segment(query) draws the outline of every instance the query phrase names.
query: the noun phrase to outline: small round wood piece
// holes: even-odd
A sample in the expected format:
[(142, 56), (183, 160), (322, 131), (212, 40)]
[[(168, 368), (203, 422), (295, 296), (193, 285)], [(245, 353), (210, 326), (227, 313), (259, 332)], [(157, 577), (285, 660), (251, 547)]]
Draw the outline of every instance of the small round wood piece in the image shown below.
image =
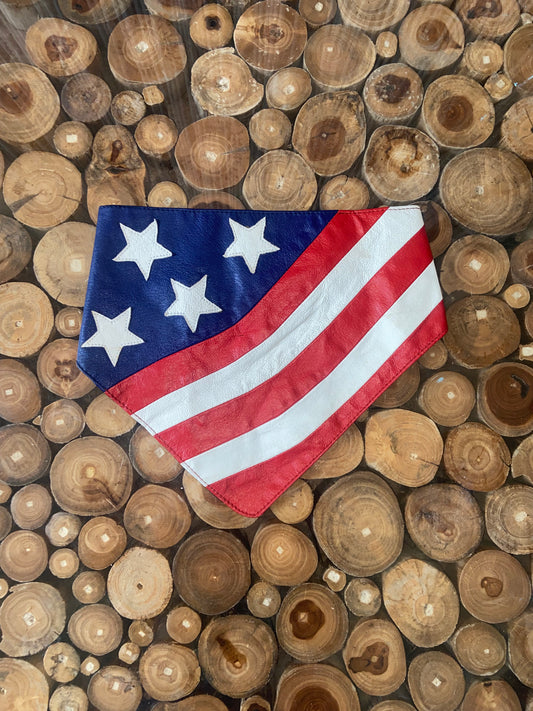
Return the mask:
[(144, 480), (154, 483), (166, 483), (175, 479), (184, 470), (181, 465), (160, 443), (140, 425), (131, 437), (129, 447), (129, 457), (133, 466)]
[(451, 645), (454, 653), (461, 666), (468, 672), (476, 676), (489, 676), (497, 673), (505, 663), (507, 654), (507, 644), (505, 639), (493, 625), (478, 621), (464, 624), (459, 627), (451, 640)]
[(87, 689), (87, 693), (90, 703), (99, 711), (137, 711), (142, 698), (143, 690), (136, 673), (128, 668), (119, 666), (110, 665), (98, 670), (91, 678)]
[(153, 621), (149, 621), (140, 619), (142, 620), (134, 620), (130, 625), (128, 629), (128, 636), (131, 642), (132, 642), (143, 648), (148, 646), (153, 642), (154, 636)]
[(128, 499), (131, 491), (132, 481), (131, 465), (123, 449), (113, 440), (100, 437), (84, 437), (72, 441), (65, 445), (55, 457), (50, 470), (50, 484), (52, 493), (59, 506), (65, 511), (83, 516), (96, 516), (112, 513), (122, 508)]
[(439, 175), (439, 151), (435, 142), (423, 132), (407, 126), (380, 126), (372, 134), (363, 160), (363, 169), (366, 181), (377, 196), (383, 201), (409, 202), (423, 197), (434, 187)]
[(370, 0), (364, 4), (355, 4), (349, 0), (339, 0), (338, 3), (342, 19), (345, 24), (357, 27), (369, 33), (375, 33), (393, 26), (403, 19), (409, 8), (409, 4), (408, 0), (400, 0), (392, 4), (386, 0)]
[(200, 189), (224, 189), (237, 184), (244, 177), (249, 165), (249, 137), (244, 125), (231, 116), (211, 116), (196, 121), (188, 125), (180, 134), (175, 149), (175, 157), (184, 178), (191, 186)]
[(61, 399), (55, 401), (45, 407), (41, 415), (40, 426), (42, 432), (49, 441), (64, 444), (79, 436), (83, 430), (85, 425), (85, 417), (82, 409), (75, 401), (66, 399)]
[(463, 672), (460, 666), (451, 656), (439, 651), (430, 651), (417, 655), (409, 664), (408, 679), (409, 691), (418, 711), (447, 711), (453, 708), (458, 708), (465, 692), (465, 680)]
[(466, 490), (461, 487), (449, 484), (432, 484), (410, 492), (406, 501), (404, 517), (410, 535), (416, 546), (430, 558), (444, 562), (458, 561), (465, 558), (477, 549), (483, 536), (483, 516), (475, 498)]
[(313, 528), (320, 547), (336, 567), (353, 576), (365, 576), (372, 575), (385, 569), (395, 561), (401, 552), (403, 541), (403, 521), (397, 500), (389, 486), (378, 476), (370, 472), (357, 472), (341, 479), (323, 493), (315, 506), (313, 517)]
[(281, 602), (281, 596), (278, 588), (271, 584), (263, 581), (259, 581), (250, 588), (247, 594), (246, 600), (248, 609), (253, 616), (261, 618), (269, 618), (278, 613)]
[(259, 149), (265, 151), (279, 149), (285, 147), (289, 143), (292, 127), (289, 119), (280, 109), (262, 109), (252, 115), (249, 125), (249, 130), (251, 139)]
[(376, 615), (381, 606), (381, 593), (378, 586), (371, 579), (358, 577), (351, 579), (344, 591), (344, 600), (347, 607), (352, 614), (358, 617), (370, 617)]
[(231, 42), (234, 27), (232, 18), (229, 12), (223, 5), (216, 3), (208, 2), (197, 9), (191, 17), (189, 25), (189, 31), (191, 39), (198, 47), (209, 50), (223, 47)]
[(30, 236), (23, 226), (18, 222), (12, 218), (2, 215), (0, 217), (0, 284), (12, 279), (18, 275), (26, 266), (30, 261), (32, 253), (32, 244)]
[(363, 92), (363, 96), (366, 108), (373, 119), (380, 124), (406, 123), (415, 116), (422, 102), (424, 92), (422, 82), (415, 70), (403, 63), (387, 63), (373, 70), (367, 79)]
[(531, 175), (520, 158), (511, 152), (495, 148), (476, 148), (464, 151), (450, 161), (443, 169), (440, 179), (440, 194), (444, 207), (456, 221), (472, 231), (494, 236), (503, 236), (523, 230), (530, 222), (533, 211)]
[(295, 666), (289, 667), (284, 670), (278, 683), (275, 707), (276, 711), (312, 711), (317, 708), (323, 711), (359, 711), (360, 707), (358, 696), (355, 688), (346, 675), (336, 668), (328, 664), (302, 664)]
[(279, 150), (270, 151), (253, 162), (243, 182), (242, 193), (245, 200), (251, 209), (260, 210), (307, 210), (311, 208), (317, 193), (317, 184), (314, 172), (301, 156), (291, 151)]
[(418, 363), (425, 368), (432, 370), (437, 370), (443, 367), (446, 363), (448, 356), (448, 352), (444, 344), (441, 339), (435, 343), (430, 349), (418, 359)]
[(48, 539), (53, 546), (59, 547), (66, 546), (73, 542), (77, 537), (82, 524), (80, 518), (76, 515), (60, 511), (52, 515), (46, 525), (45, 532)]
[(115, 610), (110, 605), (98, 603), (84, 606), (75, 611), (71, 616), (68, 623), (68, 635), (77, 648), (98, 656), (106, 655), (118, 647), (122, 638), (123, 630), (122, 620)]
[(76, 552), (70, 548), (61, 548), (54, 551), (50, 556), (48, 563), (48, 567), (52, 575), (60, 579), (66, 579), (70, 578), (76, 574), (78, 570), (80, 561)]
[(294, 67), (288, 67), (278, 71), (271, 75), (266, 84), (265, 91), (266, 100), (269, 107), (289, 112), (295, 111), (308, 99), (312, 92), (311, 78), (308, 72), (302, 68)]
[(47, 489), (39, 484), (28, 484), (16, 492), (12, 498), (10, 504), (10, 508), (15, 524), (22, 529), (34, 530), (43, 526), (50, 516), (52, 505), (52, 499)]
[(343, 658), (348, 674), (356, 686), (364, 692), (373, 696), (385, 696), (396, 691), (405, 680), (406, 672), (406, 663), (405, 652), (402, 638), (397, 628), (388, 620), (371, 619), (360, 621), (354, 628), (347, 640), (343, 650)]
[(95, 656), (89, 655), (81, 662), (80, 667), (80, 673), (84, 676), (90, 677), (100, 670), (101, 664), (99, 660)]
[(105, 120), (110, 108), (112, 95), (109, 86), (103, 79), (96, 75), (88, 72), (84, 72), (73, 76), (65, 83), (61, 92), (61, 104), (63, 109), (72, 120), (90, 124), (98, 123)]
[(370, 196), (368, 188), (365, 183), (357, 178), (352, 178), (345, 175), (338, 175), (327, 181), (321, 189), (319, 195), (320, 209), (325, 210), (358, 210), (367, 208), (370, 201)]
[(200, 681), (201, 671), (195, 652), (187, 647), (174, 643), (158, 643), (149, 646), (141, 658), (139, 666), (139, 677), (144, 690), (149, 696), (157, 700), (168, 701), (175, 701), (192, 693)]
[(273, 523), (264, 526), (257, 531), (252, 542), (251, 551), (251, 562), (254, 569), (261, 579), (276, 585), (296, 585), (309, 579), (316, 569), (318, 562), (317, 552), (311, 540), (297, 528), (281, 523)]
[(178, 137), (178, 131), (175, 122), (165, 115), (160, 115), (152, 114), (141, 119), (136, 127), (134, 136), (140, 150), (146, 155), (159, 160), (167, 158), (174, 147)]
[(131, 417), (109, 397), (104, 392), (92, 400), (87, 409), (85, 415), (86, 423), (91, 431), (100, 436), (114, 438), (129, 432), (135, 425), (135, 420)]
[(483, 421), (496, 432), (506, 437), (519, 437), (530, 433), (533, 429), (533, 415), (531, 404), (533, 393), (531, 387), (533, 383), (533, 369), (524, 364), (511, 362), (497, 364), (481, 372), (478, 381), (478, 387), (477, 396), (479, 413)]
[(132, 664), (137, 661), (140, 655), (140, 647), (132, 642), (126, 642), (121, 645), (117, 654), (119, 659), (126, 664)]
[(487, 623), (496, 624), (510, 621), (522, 613), (528, 605), (531, 592), (531, 583), (525, 570), (515, 557), (500, 550), (484, 550), (476, 553), (466, 561), (459, 574), (458, 587), (461, 602), (468, 612), (478, 619)]
[(167, 615), (165, 625), (167, 633), (172, 639), (180, 644), (190, 644), (197, 638), (201, 631), (202, 627), (202, 621), (200, 615), (188, 606), (184, 605), (180, 605), (171, 609)]
[(532, 90), (531, 78), (533, 73), (533, 53), (532, 48), (533, 28), (533, 24), (526, 24), (515, 30), (505, 43), (504, 48), (504, 71), (514, 86), (518, 87), (523, 93), (531, 94)]
[(151, 618), (161, 613), (169, 602), (172, 592), (172, 575), (166, 558), (156, 550), (138, 547), (128, 549), (112, 566), (108, 576), (107, 585), (107, 593), (111, 603), (121, 616), (134, 620)]
[(59, 642), (51, 645), (47, 648), (43, 656), (43, 666), (47, 675), (55, 681), (61, 683), (67, 683), (73, 680), (79, 674), (80, 659), (78, 654), (74, 647), (65, 642)]
[(212, 527), (222, 529), (233, 529), (246, 528), (252, 525), (258, 519), (246, 517), (234, 511), (216, 497), (194, 477), (184, 470), (182, 481), (185, 494), (190, 505), (197, 516), (203, 521)]
[(461, 56), (464, 45), (464, 31), (463, 26), (455, 13), (450, 9), (440, 4), (434, 4), (424, 5), (413, 10), (406, 16), (399, 30), (399, 42), (401, 59), (417, 70), (428, 71), (441, 70), (451, 65)]
[(177, 592), (186, 604), (202, 614), (215, 615), (228, 611), (243, 598), (250, 585), (250, 561), (248, 552), (241, 542), (233, 535), (224, 531), (208, 529), (187, 537), (178, 550), (173, 561), (173, 575)]
[(400, 407), (408, 402), (414, 396), (418, 389), (420, 382), (420, 373), (418, 364), (415, 362), (397, 377), (395, 381), (384, 390), (380, 396), (372, 403), (376, 407), (391, 409)]
[(40, 350), (37, 362), (37, 375), (41, 383), (46, 389), (63, 398), (78, 399), (88, 394), (95, 387), (93, 383), (78, 367), (76, 361), (78, 346), (78, 340), (61, 338), (50, 342)]
[(215, 209), (238, 210), (245, 209), (241, 200), (234, 195), (228, 192), (217, 190), (205, 190), (192, 197), (189, 201), (187, 207), (199, 209)]
[(79, 121), (67, 121), (58, 125), (55, 130), (53, 136), (54, 147), (58, 153), (68, 159), (75, 161), (81, 159), (88, 158), (92, 146), (93, 136), (89, 128), (83, 123)]
[(184, 191), (178, 184), (171, 181), (162, 181), (155, 184), (147, 196), (147, 204), (151, 207), (167, 207), (182, 208), (187, 207), (187, 197)]
[(471, 382), (461, 373), (454, 371), (439, 371), (426, 380), (422, 386), (418, 398), (418, 402), (422, 410), (436, 423), (448, 427), (452, 427), (461, 424), (467, 420), (476, 402), (475, 389)]
[(81, 330), (82, 314), (83, 313), (81, 309), (73, 307), (65, 307), (56, 313), (55, 322), (55, 327), (62, 336), (69, 338), (76, 338), (79, 334)]
[(397, 35), (390, 31), (382, 31), (376, 38), (375, 43), (377, 56), (382, 59), (386, 60), (390, 60), (394, 58), (398, 50), (398, 40)]
[(420, 207), (422, 214), (427, 235), (430, 245), (432, 256), (435, 258), (444, 253), (451, 243), (453, 230), (450, 218), (444, 209), (438, 204), (430, 200), (420, 203)]
[(106, 582), (104, 578), (99, 572), (93, 571), (83, 571), (77, 575), (72, 584), (72, 592), (75, 598), (82, 604), (87, 605), (99, 602), (105, 594), (106, 588)]
[(31, 356), (38, 352), (47, 341), (52, 330), (54, 320), (52, 306), (46, 294), (38, 287), (30, 283), (22, 282), (10, 282), (0, 285), (0, 353), (5, 356), (19, 358)]
[(93, 570), (103, 570), (113, 564), (122, 554), (126, 548), (127, 538), (125, 529), (111, 518), (104, 516), (97, 516), (88, 520), (81, 528), (78, 538), (78, 552), (83, 565)]
[(2, 473), (2, 480), (5, 484), (15, 486), (23, 486), (33, 482), (42, 477), (50, 464), (51, 454), (48, 443), (39, 431), (34, 427), (28, 424), (14, 424), (0, 428), (0, 469)]
[(118, 123), (127, 126), (132, 126), (136, 124), (142, 119), (146, 112), (146, 105), (141, 93), (131, 90), (127, 90), (118, 93), (112, 99), (110, 108), (113, 119)]
[(473, 294), (479, 294), (498, 293), (502, 289), (508, 274), (510, 264), (506, 249), (494, 239), (483, 235), (468, 235), (453, 242), (445, 253), (440, 270), (440, 282), (443, 289), (448, 293), (460, 290)]
[(0, 506), (0, 541), (4, 539), (11, 531), (13, 522), (12, 517), (8, 509)]
[(268, 625), (256, 618), (245, 615), (232, 615), (213, 619), (201, 633), (198, 645), (198, 656), (202, 670), (209, 684), (221, 693), (233, 698), (242, 698), (254, 693), (263, 687), (271, 675), (277, 655), (277, 644), (274, 634)]
[(39, 384), (35, 376), (30, 369), (20, 362), (13, 359), (5, 358), (0, 361), (0, 417), (12, 423), (21, 423), (32, 419), (41, 411), (41, 396)]
[(302, 476), (306, 480), (337, 478), (346, 474), (352, 471), (360, 464), (363, 457), (364, 445), (362, 434), (355, 423), (347, 429), (336, 441)]
[(510, 467), (511, 457), (507, 444), (499, 434), (485, 424), (477, 422), (465, 422), (449, 432), (445, 443), (443, 460), (445, 469), (449, 477), (465, 488), (474, 491), (492, 491), (502, 486), (505, 482)]
[(522, 707), (519, 699), (515, 691), (509, 683), (501, 679), (495, 679), (483, 681), (474, 681), (467, 691), (463, 700), (462, 707), (462, 711), (492, 711), (492, 709), (498, 709), (502, 711), (520, 711)]
[(485, 520), (487, 532), (492, 541), (502, 550), (515, 556), (533, 554), (533, 488), (525, 485), (507, 486), (492, 492), (487, 496), (485, 506)]
[(312, 489), (304, 480), (298, 479), (272, 504), (270, 508), (272, 512), (281, 522), (288, 524), (293, 524), (302, 522), (311, 514), (314, 503), (314, 498)]
[(521, 682), (528, 687), (533, 688), (533, 651), (531, 648), (531, 641), (533, 629), (533, 614), (531, 610), (527, 610), (511, 622), (508, 627), (509, 633), (509, 665), (514, 673)]
[(33, 531), (17, 530), (9, 534), (0, 544), (0, 567), (5, 575), (18, 582), (30, 582), (39, 578), (46, 568), (48, 555), (47, 546), (43, 537)]
[(175, 545), (185, 536), (191, 525), (191, 515), (184, 499), (179, 493), (171, 489), (155, 484), (147, 484), (133, 493), (126, 506), (123, 515), (125, 529), (131, 537), (148, 546), (161, 549), (169, 548)]
[(525, 308), (529, 304), (531, 296), (528, 288), (522, 284), (518, 283), (509, 285), (504, 291), (502, 296), (507, 304), (513, 309), (520, 309)]
[(382, 580), (383, 601), (389, 615), (404, 636), (416, 646), (425, 648), (438, 646), (447, 640), (455, 630), (459, 615), (459, 600), (455, 589), (451, 581), (442, 571), (427, 562), (413, 558), (406, 558), (383, 573)]
[(69, 711), (69, 708), (75, 711), (88, 711), (89, 703), (86, 692), (81, 687), (70, 684), (57, 686), (50, 697), (49, 706), (49, 711)]
[(502, 139), (502, 146), (515, 153), (523, 160), (529, 162), (533, 160), (533, 133), (531, 130), (531, 122), (529, 118), (532, 114), (533, 110), (533, 96), (527, 96), (512, 105), (503, 117), (500, 128)]
[(503, 62), (503, 49), (499, 44), (489, 39), (479, 38), (474, 41), (467, 44), (465, 48), (460, 67), (461, 71), (469, 76), (476, 81), (481, 82), (500, 70)]
[(30, 703), (33, 711), (48, 711), (49, 688), (44, 674), (35, 666), (24, 660), (6, 657), (0, 659), (0, 673), (2, 680), (2, 689), (3, 701), (6, 705), (6, 709), (15, 709), (23, 704), (29, 707)]

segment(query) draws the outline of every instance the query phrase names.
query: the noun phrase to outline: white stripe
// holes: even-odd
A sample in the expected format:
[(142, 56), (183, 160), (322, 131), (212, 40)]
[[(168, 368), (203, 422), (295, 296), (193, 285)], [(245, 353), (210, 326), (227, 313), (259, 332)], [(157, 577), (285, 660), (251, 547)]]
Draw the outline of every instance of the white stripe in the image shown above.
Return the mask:
[(184, 467), (205, 483), (210, 484), (265, 461), (286, 451), (299, 444), (340, 408), (353, 394), (359, 390), (423, 321), (442, 299), (434, 266), (432, 262), (335, 369), (313, 389), (281, 415), (248, 432), (181, 463)]
[(216, 406), (246, 393), (279, 373), (331, 323), (363, 287), (424, 224), (419, 208), (389, 208), (358, 242), (328, 274), (313, 291), (293, 312), (280, 327), (261, 343), (232, 363), (160, 398), (136, 412), (134, 416), (155, 434)]

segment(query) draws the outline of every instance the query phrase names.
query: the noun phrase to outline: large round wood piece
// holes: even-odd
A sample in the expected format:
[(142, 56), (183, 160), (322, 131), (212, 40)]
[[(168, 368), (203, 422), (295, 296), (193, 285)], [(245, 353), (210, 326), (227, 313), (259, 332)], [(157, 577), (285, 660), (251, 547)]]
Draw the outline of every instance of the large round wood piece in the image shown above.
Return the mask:
[(455, 157), (443, 168), (440, 179), (440, 194), (444, 207), (456, 221), (472, 231), (495, 236), (504, 236), (523, 230), (529, 223), (533, 214), (532, 180), (530, 172), (519, 157), (508, 151), (495, 148), (475, 148), (461, 153)]
[(439, 651), (429, 651), (418, 655), (410, 663), (408, 674), (408, 683), (411, 696), (417, 707), (420, 711), (447, 711), (458, 708), (465, 692), (465, 680), (463, 672), (458, 663), (449, 655)]
[(172, 576), (168, 562), (162, 554), (155, 550), (138, 547), (131, 547), (112, 566), (108, 576), (107, 585), (107, 591), (110, 602), (121, 616), (134, 620), (151, 618), (161, 613), (167, 605), (172, 594)]
[(147, 484), (132, 494), (124, 510), (124, 525), (129, 535), (133, 538), (148, 546), (161, 549), (169, 548), (175, 545), (185, 536), (191, 525), (191, 515), (186, 503), (179, 493), (171, 489), (155, 484)]
[(478, 391), (477, 396), (479, 413), (484, 422), (499, 434), (506, 437), (519, 437), (530, 433), (533, 429), (533, 369), (522, 363), (507, 362), (497, 364), (481, 372), (478, 381)]
[(450, 431), (445, 442), (444, 455), (444, 466), (447, 473), (456, 483), (467, 489), (474, 491), (491, 491), (499, 488), (505, 483), (510, 466), (511, 458), (507, 444), (501, 436), (492, 429), (480, 422), (467, 422)]
[(465, 27), (472, 35), (502, 40), (520, 23), (520, 6), (516, 0), (498, 0), (489, 4), (475, 0), (460, 0), (454, 5), (454, 10)]
[(47, 441), (36, 428), (28, 424), (14, 424), (0, 428), (0, 462), (1, 480), (12, 486), (23, 486), (33, 482), (42, 477), (47, 470), (51, 459), (51, 452)]
[(476, 402), (475, 389), (469, 379), (464, 375), (455, 371), (448, 371), (440, 370), (425, 381), (420, 390), (417, 402), (424, 411), (435, 423), (448, 427), (459, 425), (467, 420)]
[(33, 355), (39, 351), (49, 338), (54, 324), (54, 318), (51, 304), (45, 293), (38, 287), (30, 283), (22, 282), (10, 282), (0, 285), (0, 354), (10, 357), (25, 357)]
[(460, 665), (468, 672), (476, 676), (489, 676), (498, 672), (506, 662), (507, 650), (507, 644), (506, 640), (496, 627), (480, 621), (474, 621), (463, 625), (458, 628), (451, 641), (451, 646)]
[(277, 646), (274, 634), (268, 625), (253, 617), (245, 615), (232, 615), (213, 619), (200, 635), (198, 646), (198, 655), (201, 667), (207, 681), (219, 692), (233, 698), (242, 698), (250, 695), (265, 685), (270, 676), (277, 657)]
[(353, 0), (338, 0), (338, 4), (342, 19), (345, 24), (357, 27), (367, 32), (374, 33), (386, 29), (398, 23), (405, 15), (409, 8), (409, 4), (408, 0), (398, 0), (393, 3), (388, 0), (368, 0), (364, 3), (354, 3)]
[(247, 203), (251, 209), (260, 210), (309, 210), (314, 202), (317, 192), (317, 184), (314, 172), (301, 156), (291, 151), (278, 149), (265, 154), (252, 163), (243, 183), (242, 192)]
[(15, 581), (24, 583), (34, 581), (41, 576), (47, 566), (48, 560), (48, 552), (46, 542), (42, 536), (32, 531), (24, 530), (16, 530), (7, 535), (0, 544), (0, 567), (5, 575)]
[(533, 131), (531, 131), (531, 122), (529, 118), (533, 113), (533, 96), (527, 96), (512, 105), (503, 117), (500, 128), (502, 136), (502, 142), (503, 146), (517, 154), (523, 160), (529, 162), (533, 161)]
[(99, 711), (138, 711), (143, 693), (142, 687), (136, 673), (130, 669), (120, 666), (110, 665), (98, 670), (91, 678), (87, 690), (87, 694), (90, 702)]
[(285, 669), (278, 684), (274, 711), (338, 711), (359, 711), (360, 705), (356, 690), (346, 675), (336, 668), (327, 664), (302, 664), (297, 666)]
[(507, 682), (502, 679), (492, 679), (494, 680), (474, 681), (467, 691), (463, 700), (461, 707), (461, 711), (492, 711), (496, 709), (499, 711), (521, 711), (522, 706), (518, 697), (512, 686)]
[(533, 25), (525, 24), (523, 26), (514, 31), (504, 45), (504, 70), (515, 86), (519, 87), (522, 92), (529, 94), (533, 94)]
[(45, 388), (55, 394), (65, 398), (75, 399), (83, 397), (94, 389), (95, 385), (79, 368), (76, 361), (78, 346), (78, 340), (64, 338), (53, 340), (42, 348), (39, 354), (37, 362), (37, 374), (40, 381)]
[(82, 606), (71, 615), (68, 625), (68, 635), (77, 648), (97, 656), (104, 656), (119, 647), (123, 633), (123, 621), (113, 608), (106, 604), (91, 604)]
[(450, 9), (439, 3), (429, 3), (413, 10), (405, 17), (399, 31), (399, 46), (402, 59), (417, 70), (428, 71), (442, 70), (455, 62), (462, 54), (465, 38), (462, 24), (455, 13)]
[(252, 542), (251, 553), (252, 566), (261, 579), (276, 585), (286, 586), (299, 584), (309, 579), (317, 568), (318, 558), (316, 550), (310, 539), (303, 533), (295, 527), (281, 523), (273, 523), (265, 526), (257, 531)]
[(149, 646), (141, 658), (139, 666), (139, 676), (144, 690), (152, 698), (163, 701), (175, 701), (192, 693), (200, 681), (201, 671), (195, 652), (187, 647), (173, 643), (158, 643)]
[(43, 71), (52, 76), (62, 77), (69, 76), (85, 71), (95, 59), (98, 51), (96, 39), (90, 31), (63, 19), (52, 17), (44, 17), (32, 24), (26, 33), (25, 41), (27, 50), (32, 62)]
[(130, 463), (123, 449), (114, 441), (100, 437), (85, 437), (71, 441), (65, 445), (55, 457), (50, 470), (50, 484), (52, 493), (59, 506), (67, 512), (85, 516), (98, 516), (118, 511), (128, 501), (132, 484), (132, 472)]
[(449, 294), (460, 290), (473, 294), (479, 294), (498, 293), (503, 287), (509, 271), (510, 261), (505, 248), (494, 239), (483, 235), (468, 235), (454, 241), (447, 250), (442, 261), (440, 271), (440, 282), (443, 289)]
[(363, 95), (366, 107), (372, 117), (381, 124), (406, 123), (413, 117), (421, 105), (424, 91), (422, 82), (417, 72), (407, 65), (402, 63), (386, 63), (373, 70), (365, 84)]
[(48, 683), (42, 671), (32, 664), (23, 660), (5, 657), (0, 659), (0, 673), (3, 703), (7, 711), (44, 711), (48, 710), (49, 690)]
[(177, 592), (186, 604), (202, 614), (215, 615), (228, 611), (244, 597), (250, 585), (250, 561), (248, 552), (241, 542), (232, 534), (222, 531), (208, 529), (188, 537), (180, 546), (173, 560), (173, 575)]
[(487, 495), (485, 510), (485, 517), (487, 532), (492, 541), (502, 550), (513, 555), (527, 555), (533, 553), (533, 487), (523, 485), (505, 486)]
[(23, 226), (15, 220), (2, 214), (0, 217), (0, 284), (12, 279), (18, 275), (26, 266), (31, 259), (32, 249), (32, 245), (30, 236)]
[(396, 497), (388, 485), (378, 476), (370, 472), (357, 472), (342, 478), (322, 494), (315, 507), (313, 517), (313, 526), (319, 545), (334, 565), (349, 574), (358, 577), (372, 575), (390, 566), (400, 554), (403, 543), (403, 519)]
[(236, 185), (244, 177), (249, 164), (249, 137), (246, 128), (235, 118), (228, 116), (211, 116), (189, 124), (180, 134), (175, 147), (175, 157), (184, 178), (192, 187), (202, 190), (224, 189)]
[(174, 480), (184, 469), (181, 465), (144, 427), (139, 426), (131, 437), (129, 447), (129, 457), (133, 466), (143, 479), (150, 482), (160, 484)]
[(41, 411), (41, 394), (38, 381), (32, 371), (19, 361), (7, 358), (3, 358), (0, 362), (0, 417), (12, 423), (24, 422), (33, 418)]

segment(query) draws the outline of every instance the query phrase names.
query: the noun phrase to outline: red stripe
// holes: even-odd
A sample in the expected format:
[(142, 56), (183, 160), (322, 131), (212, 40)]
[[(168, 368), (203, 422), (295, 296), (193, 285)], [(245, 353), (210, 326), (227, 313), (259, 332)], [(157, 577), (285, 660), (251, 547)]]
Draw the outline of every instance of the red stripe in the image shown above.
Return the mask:
[[(223, 332), (179, 352), (166, 357), (128, 377), (109, 389), (107, 394), (129, 412), (134, 412), (169, 393), (226, 366), (259, 344), (273, 332), (316, 287), (322, 280), (378, 220), (388, 208), (363, 211), (341, 211), (335, 214), (329, 223), (256, 306), (236, 324)], [(290, 292), (284, 285), (290, 281)], [(257, 324), (264, 324), (262, 329), (257, 329)]]
[(160, 433), (161, 439), (179, 453), (179, 458), (183, 461), (234, 438), (278, 416), (291, 407), (330, 373), (430, 263), (432, 258), (424, 231), (420, 231), (403, 246), (361, 290), (332, 323), (288, 365), (276, 375), (247, 393), (193, 417)]
[(423, 353), (446, 332), (446, 325), (444, 308), (441, 301), (428, 317), (351, 399), (304, 441), (287, 451), (261, 464), (242, 471), (207, 487), (211, 492), (237, 512), (249, 517), (256, 517), (262, 514), (284, 490), (288, 488), (302, 473), (308, 469), (382, 392)]

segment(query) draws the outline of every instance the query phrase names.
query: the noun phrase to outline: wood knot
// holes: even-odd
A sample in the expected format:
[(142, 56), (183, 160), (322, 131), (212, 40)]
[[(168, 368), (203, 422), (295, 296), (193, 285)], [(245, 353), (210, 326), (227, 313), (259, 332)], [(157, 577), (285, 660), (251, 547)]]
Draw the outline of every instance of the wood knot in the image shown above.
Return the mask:
[(216, 31), (220, 29), (221, 23), (219, 17), (212, 15), (208, 15), (205, 19), (205, 26), (208, 31)]
[(71, 58), (78, 46), (78, 41), (72, 38), (56, 35), (49, 35), (45, 41), (44, 48), (51, 62), (56, 62)]
[(307, 685), (303, 688), (298, 690), (294, 695), (289, 711), (339, 711), (339, 705), (331, 693), (326, 689), (319, 686)]
[(259, 26), (258, 36), (269, 44), (277, 44), (280, 40), (284, 38), (285, 34), (284, 29), (275, 23), (266, 24), (264, 23)]
[(374, 89), (379, 100), (389, 104), (396, 104), (402, 101), (410, 89), (411, 81), (407, 78), (392, 74), (387, 74), (377, 81), (374, 87)]
[(32, 106), (32, 92), (29, 84), (25, 81), (17, 81), (2, 85), (0, 88), (0, 108), (10, 114), (16, 115), (25, 113)]
[(382, 642), (375, 642), (367, 647), (361, 656), (357, 657), (351, 657), (349, 661), (349, 669), (355, 673), (365, 671), (377, 676), (386, 672), (388, 668), (389, 646)]
[(482, 17), (495, 18), (499, 17), (502, 12), (502, 8), (500, 0), (477, 0), (475, 6), (468, 10), (466, 15), (467, 19), (474, 19)]
[(434, 19), (423, 23), (418, 28), (416, 34), (416, 39), (420, 46), (429, 51), (439, 51), (447, 48), (450, 44), (450, 37), (449, 32), (446, 26), (442, 21)]
[(232, 642), (219, 635), (216, 640), (220, 647), (225, 660), (236, 669), (241, 669), (246, 663), (246, 656), (239, 651), (232, 643)]
[(72, 0), (71, 4), (72, 10), (73, 10), (81, 14), (84, 14), (89, 12), (100, 3), (100, 0)]
[(318, 161), (333, 157), (339, 153), (344, 147), (346, 134), (346, 130), (342, 121), (336, 118), (327, 118), (317, 123), (313, 128), (312, 134), (307, 147), (309, 158), (313, 161)]
[(73, 382), (78, 376), (80, 372), (74, 360), (71, 359), (57, 360), (54, 370), (54, 374), (62, 381), (69, 382)]
[(313, 638), (325, 623), (325, 617), (323, 612), (312, 600), (302, 600), (296, 604), (289, 616), (289, 622), (292, 628), (292, 633), (296, 638), (305, 640)]
[(489, 598), (494, 598), (498, 597), (501, 594), (503, 589), (503, 585), (502, 581), (493, 577), (487, 576), (482, 579), (480, 585), (485, 591)]
[(469, 129), (473, 123), (474, 119), (473, 107), (469, 99), (464, 96), (450, 96), (442, 101), (439, 106), (437, 113), (437, 118), (440, 124), (446, 129), (452, 132), (459, 132)]

